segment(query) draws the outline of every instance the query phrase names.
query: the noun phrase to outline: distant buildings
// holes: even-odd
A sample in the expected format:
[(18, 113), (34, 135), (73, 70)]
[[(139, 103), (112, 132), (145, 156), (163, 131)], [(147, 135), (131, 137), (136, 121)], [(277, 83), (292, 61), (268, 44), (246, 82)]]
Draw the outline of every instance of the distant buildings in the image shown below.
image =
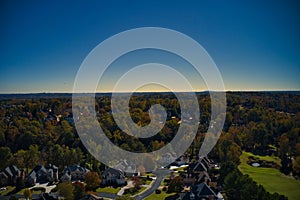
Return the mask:
[(18, 178), (24, 179), (25, 177), (25, 173), (24, 171), (19, 169), (14, 165), (11, 165), (7, 167), (2, 171), (0, 173), (0, 185), (4, 186), (9, 185), (15, 185)]
[(65, 181), (83, 181), (85, 179), (87, 172), (91, 171), (86, 168), (82, 167), (79, 165), (73, 165), (71, 166), (65, 167), (65, 168), (62, 173), (60, 180), (64, 182)]
[(26, 182), (30, 185), (32, 186), (38, 183), (54, 182), (58, 181), (58, 168), (54, 165), (50, 164), (46, 166), (40, 165), (36, 166), (29, 174), (26, 179)]
[(187, 173), (182, 174), (183, 178), (183, 181), (185, 185), (190, 187), (190, 191), (187, 191), (181, 194), (179, 199), (184, 200), (216, 200), (223, 199), (222, 195), (220, 193), (216, 194), (214, 190), (209, 186), (213, 186), (214, 189), (216, 189), (217, 184), (216, 182), (212, 182), (209, 173), (208, 173), (211, 168), (216, 168), (217, 165), (211, 161), (211, 160), (206, 157), (200, 157), (198, 161), (190, 164), (186, 172)]
[(118, 186), (125, 185), (126, 183), (125, 176), (123, 172), (122, 171), (111, 168), (107, 168), (101, 175), (101, 179), (102, 179), (101, 185), (106, 186)]
[(215, 200), (219, 199), (217, 195), (215, 193), (205, 182), (194, 185), (191, 186), (191, 190), (188, 192), (183, 193), (181, 194), (179, 199), (182, 200)]

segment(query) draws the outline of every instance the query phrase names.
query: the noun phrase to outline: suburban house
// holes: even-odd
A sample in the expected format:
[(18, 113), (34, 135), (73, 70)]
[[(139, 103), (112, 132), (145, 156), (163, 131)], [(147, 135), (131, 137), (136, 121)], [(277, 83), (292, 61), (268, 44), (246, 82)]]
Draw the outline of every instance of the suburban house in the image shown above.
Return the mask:
[(87, 172), (91, 171), (79, 165), (73, 165), (71, 166), (65, 167), (65, 168), (62, 173), (61, 180), (62, 181), (83, 181), (85, 179)]
[(23, 180), (25, 176), (25, 172), (24, 171), (19, 169), (14, 165), (11, 165), (7, 167), (2, 171), (0, 173), (0, 185), (4, 186), (9, 185), (15, 185), (17, 178), (22, 178)]
[(37, 183), (43, 183), (55, 181), (58, 181), (58, 168), (54, 165), (50, 164), (46, 166), (46, 167), (40, 164), (41, 165), (36, 166), (29, 174), (26, 179), (26, 182), (30, 185), (34, 185)]
[(212, 161), (206, 157), (200, 157), (199, 161), (208, 169), (212, 169), (210, 168), (214, 167), (214, 165)]
[(217, 195), (215, 193), (207, 184), (203, 182), (203, 183), (198, 184), (191, 186), (191, 190), (188, 192), (183, 193), (181, 194), (179, 199), (184, 200), (217, 200), (219, 199)]
[(208, 184), (209, 184), (211, 180), (209, 175), (206, 171), (202, 171), (198, 173), (186, 173), (182, 175), (184, 184), (187, 186), (189, 186), (195, 184), (204, 182)]
[(193, 185), (191, 184), (196, 184), (204, 182), (208, 185), (211, 181), (211, 179), (208, 173), (208, 169), (212, 168), (211, 167), (210, 162), (206, 157), (202, 157), (196, 162), (190, 164), (188, 168), (187, 172), (182, 175), (184, 184), (188, 186)]
[(188, 169), (188, 173), (199, 173), (203, 171), (206, 171), (207, 173), (208, 170), (206, 166), (200, 161), (198, 161), (190, 164)]
[(47, 171), (47, 177), (49, 181), (53, 181), (55, 182), (59, 181), (58, 174), (58, 167), (52, 164), (49, 164), (45, 166), (45, 168)]
[(126, 183), (125, 176), (123, 172), (122, 171), (111, 168), (107, 168), (101, 175), (101, 179), (102, 179), (101, 185), (106, 186), (116, 186), (125, 185)]

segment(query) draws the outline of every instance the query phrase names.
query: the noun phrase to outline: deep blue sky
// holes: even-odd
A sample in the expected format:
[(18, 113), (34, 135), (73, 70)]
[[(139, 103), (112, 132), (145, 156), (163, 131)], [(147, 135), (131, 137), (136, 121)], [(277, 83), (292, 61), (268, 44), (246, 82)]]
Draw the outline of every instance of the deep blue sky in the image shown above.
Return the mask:
[(0, 93), (31, 92), (71, 92), (75, 76), (82, 61), (93, 48), (107, 38), (122, 31), (134, 28), (150, 26), (170, 28), (181, 32), (193, 38), (203, 46), (215, 61), (222, 75), (227, 90), (300, 90), (300, 11), (300, 4), (295, 1), (215, 1), (208, 0), (204, 1), (66, 1), (23, 1), (7, 0), (0, 2)]

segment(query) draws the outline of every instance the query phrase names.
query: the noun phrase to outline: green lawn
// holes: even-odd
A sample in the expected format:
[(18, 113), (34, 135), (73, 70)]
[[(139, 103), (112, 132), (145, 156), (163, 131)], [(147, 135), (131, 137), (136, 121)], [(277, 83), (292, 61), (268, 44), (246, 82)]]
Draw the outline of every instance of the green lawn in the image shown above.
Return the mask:
[(3, 196), (4, 196), (11, 192), (16, 188), (11, 186), (6, 186), (6, 190), (0, 192), (0, 195)]
[(169, 194), (164, 192), (163, 190), (161, 193), (162, 194), (156, 194), (154, 193), (152, 194), (146, 198), (144, 199), (147, 200), (163, 200), (167, 197), (175, 195), (177, 193), (169, 193)]
[(261, 184), (268, 192), (272, 193), (276, 192), (280, 194), (282, 194), (286, 196), (291, 200), (295, 200), (299, 199), (300, 195), (300, 181), (294, 179), (284, 175), (277, 169), (271, 168), (253, 167), (247, 164), (248, 156), (253, 156), (258, 157), (262, 160), (266, 160), (270, 161), (277, 162), (279, 158), (267, 156), (257, 156), (247, 152), (243, 152), (240, 158), (241, 163), (238, 167), (240, 171), (244, 174), (248, 174), (253, 180), (259, 184)]
[(117, 194), (120, 190), (119, 186), (118, 188), (109, 187), (105, 187), (103, 188), (99, 188), (95, 191), (98, 192), (105, 192), (115, 194)]
[(147, 189), (146, 187), (141, 187), (141, 188), (132, 194), (130, 195), (134, 195), (138, 194)]
[(152, 181), (153, 180), (146, 180), (145, 186), (146, 185), (150, 185)]
[(173, 170), (175, 171), (184, 171), (189, 167), (186, 166), (182, 166), (184, 167), (180, 167), (176, 169)]

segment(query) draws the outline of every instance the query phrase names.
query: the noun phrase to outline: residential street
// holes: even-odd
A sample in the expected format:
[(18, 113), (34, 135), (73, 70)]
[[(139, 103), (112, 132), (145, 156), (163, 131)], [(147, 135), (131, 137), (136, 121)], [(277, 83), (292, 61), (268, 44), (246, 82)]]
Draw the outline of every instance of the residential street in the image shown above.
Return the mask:
[[(172, 171), (168, 169), (160, 169), (152, 173), (156, 175), (156, 179), (154, 181), (150, 186), (149, 188), (145, 190), (141, 193), (135, 196), (136, 200), (140, 200), (144, 199), (148, 196), (152, 194), (161, 184), (161, 183), (165, 176), (169, 174)], [(103, 192), (101, 192), (97, 194), (99, 195), (97, 196), (105, 198), (113, 199), (117, 198), (119, 195)]]
[(156, 179), (152, 184), (149, 189), (145, 190), (143, 193), (139, 194), (136, 197), (135, 195), (136, 200), (140, 200), (144, 199), (148, 196), (152, 194), (161, 184), (161, 183), (165, 176), (169, 174), (171, 171), (167, 169), (160, 169), (152, 173), (155, 174), (157, 178)]

